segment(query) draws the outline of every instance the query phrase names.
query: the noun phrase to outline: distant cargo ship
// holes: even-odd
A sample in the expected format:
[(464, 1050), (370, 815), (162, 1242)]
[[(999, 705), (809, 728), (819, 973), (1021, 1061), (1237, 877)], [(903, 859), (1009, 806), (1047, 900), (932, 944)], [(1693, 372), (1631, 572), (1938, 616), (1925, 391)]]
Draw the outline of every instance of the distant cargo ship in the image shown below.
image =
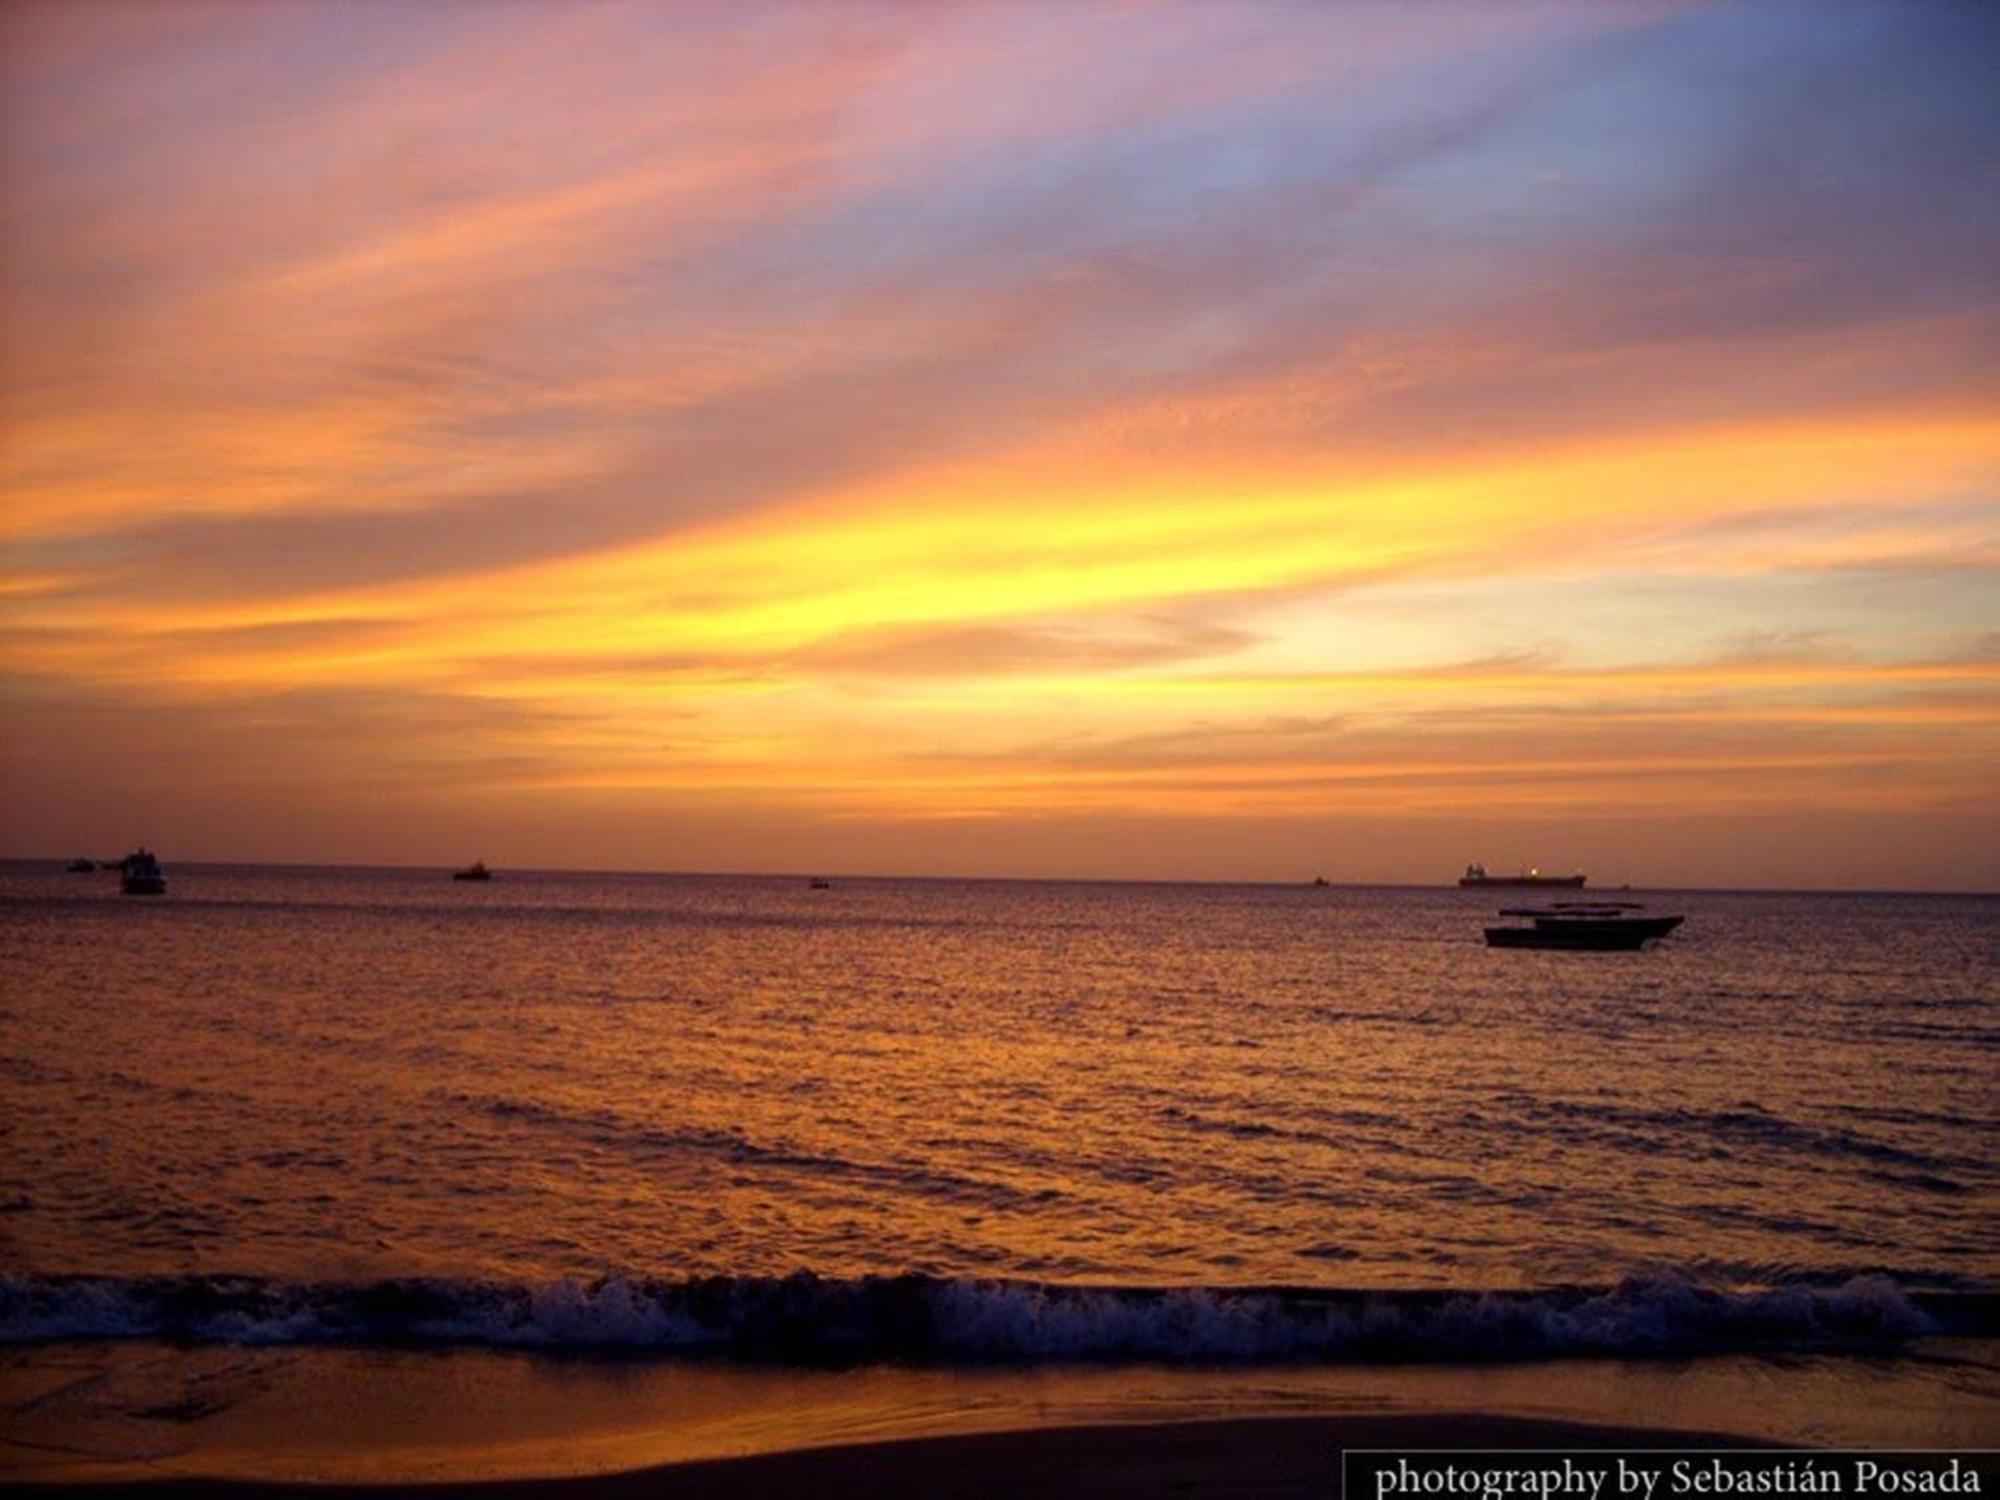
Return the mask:
[(1481, 888), (1581, 889), (1586, 884), (1586, 876), (1581, 873), (1569, 875), (1544, 875), (1533, 869), (1513, 875), (1489, 875), (1482, 864), (1475, 863), (1467, 866), (1465, 873), (1458, 881), (1460, 887)]

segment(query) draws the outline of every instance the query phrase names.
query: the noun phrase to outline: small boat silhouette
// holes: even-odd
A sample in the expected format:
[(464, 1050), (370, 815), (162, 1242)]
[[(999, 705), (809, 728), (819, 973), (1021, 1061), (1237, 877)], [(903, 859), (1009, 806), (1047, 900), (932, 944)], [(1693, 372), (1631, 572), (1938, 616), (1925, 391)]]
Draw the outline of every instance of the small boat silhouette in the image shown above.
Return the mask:
[(493, 878), (492, 874), (482, 861), (476, 861), (470, 865), (452, 872), (451, 878), (456, 881), (488, 881)]
[(143, 846), (120, 861), (122, 892), (129, 895), (163, 895), (166, 890), (166, 879), (162, 869), (153, 853)]
[(1485, 942), (1492, 947), (1617, 951), (1633, 951), (1677, 929), (1684, 921), (1683, 915), (1642, 916), (1643, 905), (1628, 902), (1558, 903), (1548, 907), (1501, 909), (1500, 916), (1529, 919), (1531, 925), (1486, 927)]

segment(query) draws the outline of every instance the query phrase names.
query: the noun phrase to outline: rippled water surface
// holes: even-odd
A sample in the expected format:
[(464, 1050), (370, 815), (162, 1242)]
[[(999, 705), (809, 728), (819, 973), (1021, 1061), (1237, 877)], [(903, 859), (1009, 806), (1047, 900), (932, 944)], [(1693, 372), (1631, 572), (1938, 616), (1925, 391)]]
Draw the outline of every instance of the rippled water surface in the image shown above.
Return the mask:
[(514, 874), (480, 887), (425, 873), (178, 867), (164, 900), (121, 899), (110, 879), (17, 865), (0, 873), (0, 1252), (13, 1272), (134, 1277), (223, 1272), (292, 1280), (904, 1273), (1119, 1284), (1531, 1289), (1673, 1268), (1718, 1286), (1762, 1286), (1882, 1271), (1907, 1288), (2000, 1286), (1996, 971), (2000, 902), (1978, 898), (1705, 894), (1640, 897), (1689, 915), (1679, 935), (1629, 956), (1490, 951), (1479, 940), (1493, 897), (1453, 891), (841, 880), (821, 891), (798, 880)]

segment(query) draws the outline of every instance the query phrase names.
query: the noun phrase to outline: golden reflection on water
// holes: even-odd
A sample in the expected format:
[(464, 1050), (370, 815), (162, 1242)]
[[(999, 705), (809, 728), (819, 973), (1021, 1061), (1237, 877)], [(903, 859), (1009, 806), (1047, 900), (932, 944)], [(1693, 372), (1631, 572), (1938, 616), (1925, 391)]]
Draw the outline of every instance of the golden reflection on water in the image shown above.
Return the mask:
[(286, 1277), (932, 1273), (1114, 1283), (1500, 1287), (1603, 1280), (1665, 1264), (1728, 1283), (1879, 1268), (1945, 1284), (1991, 1276), (1992, 973), (1995, 903), (1921, 898), (1686, 896), (1683, 932), (1640, 955), (1504, 954), (1477, 942), (1492, 902), (1472, 892), (858, 881), (815, 892), (799, 881), (507, 876), (482, 889), (422, 874), (181, 870), (166, 903), (148, 907), (9, 876), (1, 967), (9, 1014), (5, 1247), (10, 1264), (37, 1272), (237, 1272)]

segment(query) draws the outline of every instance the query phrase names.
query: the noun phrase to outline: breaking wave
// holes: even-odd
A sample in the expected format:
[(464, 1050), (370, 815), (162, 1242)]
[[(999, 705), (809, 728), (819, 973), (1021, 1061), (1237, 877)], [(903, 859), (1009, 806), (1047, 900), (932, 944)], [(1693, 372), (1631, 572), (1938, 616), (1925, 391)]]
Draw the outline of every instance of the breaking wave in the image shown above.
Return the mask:
[(1229, 1362), (1511, 1361), (1560, 1357), (1678, 1357), (1728, 1351), (1880, 1350), (1935, 1332), (1985, 1336), (2000, 1332), (2000, 1296), (1909, 1291), (1876, 1276), (1841, 1284), (1724, 1292), (1672, 1277), (1628, 1281), (1611, 1288), (1560, 1288), (1515, 1292), (1373, 1292), (1272, 1288), (1094, 1287), (909, 1275), (834, 1279), (802, 1274), (787, 1277), (561, 1279), (535, 1283), (431, 1278), (352, 1282), (293, 1282), (244, 1277), (0, 1276), (0, 1343), (146, 1338), (196, 1343), (462, 1346), (559, 1351), (621, 1350), (718, 1355), (789, 1363), (1078, 1361)]

